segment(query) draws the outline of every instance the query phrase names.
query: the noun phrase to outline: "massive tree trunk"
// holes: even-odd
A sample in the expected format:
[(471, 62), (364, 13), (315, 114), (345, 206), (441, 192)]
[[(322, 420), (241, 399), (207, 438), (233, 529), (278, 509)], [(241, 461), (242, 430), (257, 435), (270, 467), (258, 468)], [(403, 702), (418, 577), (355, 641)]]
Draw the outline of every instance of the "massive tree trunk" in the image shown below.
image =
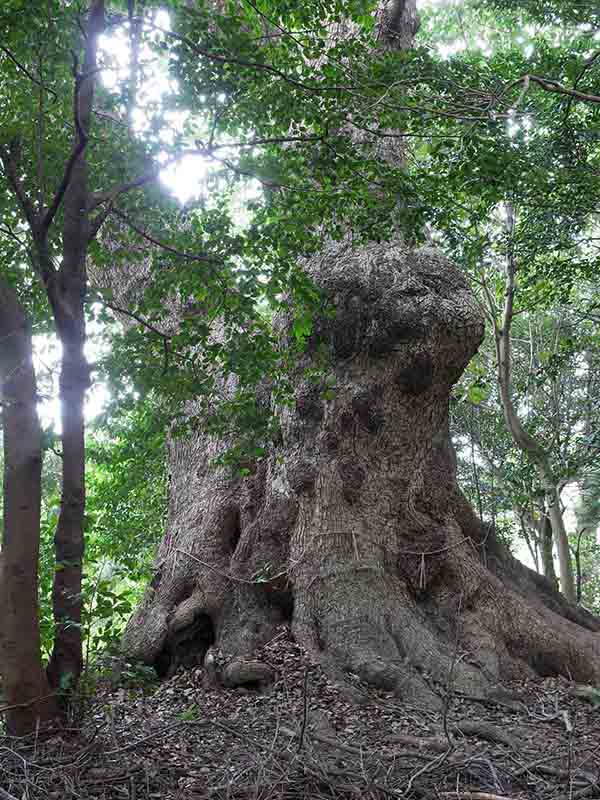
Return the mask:
[(9, 734), (20, 736), (34, 732), (37, 722), (47, 720), (57, 713), (57, 706), (42, 666), (39, 624), (38, 589), (37, 583), (39, 555), (42, 452), (41, 433), (37, 411), (38, 397), (32, 359), (32, 346), (29, 322), (13, 289), (0, 278), (0, 390), (4, 449), (3, 508), (4, 522), (0, 568), (0, 670), (3, 694), (6, 705), (6, 724)]
[[(421, 702), (436, 703), (435, 686), (451, 677), (455, 688), (480, 696), (496, 683), (532, 675), (562, 673), (584, 681), (600, 681), (600, 621), (569, 605), (547, 581), (514, 561), (490, 531), (483, 530), (456, 486), (454, 460), (448, 433), (449, 391), (482, 340), (483, 317), (462, 274), (434, 249), (410, 251), (397, 242), (355, 248), (349, 243), (331, 247), (306, 268), (336, 307), (336, 317), (320, 319), (298, 372), (295, 409), (281, 409), (282, 437), (244, 478), (234, 478), (209, 464), (227, 444), (201, 435), (170, 440), (171, 485), (168, 530), (157, 557), (154, 579), (125, 633), (124, 649), (165, 673), (186, 660), (201, 661), (214, 644), (232, 661), (223, 676), (226, 683), (236, 682), (236, 657), (248, 655), (284, 621), (290, 622), (297, 640), (335, 672), (355, 672), (369, 682)], [(326, 343), (332, 360), (331, 374), (318, 386), (302, 377), (318, 344)], [(323, 393), (335, 384), (333, 399)]]
[[(532, 675), (563, 673), (585, 681), (600, 681), (600, 621), (569, 604), (546, 579), (515, 562), (490, 530), (483, 530), (457, 487), (454, 456), (448, 435), (449, 394), (483, 337), (483, 316), (462, 274), (435, 249), (410, 250), (398, 240), (355, 247), (350, 234), (342, 244), (331, 244), (304, 266), (336, 311), (318, 320), (295, 378), (295, 408), (280, 408), (281, 436), (242, 478), (211, 465), (230, 443), (201, 434), (170, 439), (169, 452), (171, 478), (167, 533), (157, 556), (154, 577), (124, 636), (124, 651), (167, 674), (180, 663), (203, 663), (218, 670), (225, 685), (263, 682), (269, 670), (248, 667), (247, 657), (283, 623), (290, 624), (298, 642), (339, 676), (354, 672), (373, 685), (433, 707), (440, 702), (438, 688), (452, 680), (454, 688), (480, 697), (499, 682)], [(414, 2), (397, 2), (379, 16), (388, 46), (408, 44), (417, 24)], [(330, 355), (330, 371), (319, 384), (305, 377), (325, 347)], [(381, 153), (382, 160), (399, 163), (403, 155), (392, 147)], [(277, 320), (283, 342), (289, 334), (290, 320)]]

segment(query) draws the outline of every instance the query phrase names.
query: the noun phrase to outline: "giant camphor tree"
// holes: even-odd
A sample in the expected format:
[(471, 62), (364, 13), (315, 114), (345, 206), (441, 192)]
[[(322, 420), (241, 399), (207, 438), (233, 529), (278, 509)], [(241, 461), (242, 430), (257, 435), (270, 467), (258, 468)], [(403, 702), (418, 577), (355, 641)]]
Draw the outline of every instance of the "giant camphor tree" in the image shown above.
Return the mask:
[[(326, 17), (342, 9), (327, 5), (320, 23), (283, 5), (227, 7), (223, 13), (187, 11), (177, 67), (189, 95), (222, 85), (221, 117), (246, 125), (257, 87), (241, 79), (253, 68), (271, 81), (275, 99), (256, 123), (264, 144), (270, 126), (277, 132), (277, 110), (303, 143), (288, 143), (279, 160), (248, 156), (236, 169), (259, 177), (273, 193), (262, 219), (285, 222), (294, 232), (294, 217), (313, 200), (321, 216), (301, 216), (310, 244), (299, 266), (319, 290), (323, 305), (305, 331), (305, 348), (291, 375), (292, 401), (284, 404), (264, 384), (256, 401), (279, 416), (280, 430), (236, 473), (213, 465), (232, 443), (205, 428), (170, 437), (170, 499), (167, 532), (156, 558), (154, 577), (125, 634), (124, 649), (165, 673), (189, 659), (213, 663), (214, 647), (223, 654), (221, 679), (228, 685), (262, 682), (269, 670), (247, 658), (282, 623), (290, 624), (298, 642), (337, 674), (350, 670), (374, 685), (427, 704), (438, 702), (434, 684), (452, 679), (454, 688), (480, 697), (499, 682), (532, 675), (564, 673), (590, 683), (600, 679), (600, 621), (568, 603), (549, 582), (517, 563), (466, 503), (456, 483), (455, 460), (448, 432), (449, 393), (483, 338), (483, 315), (463, 274), (435, 248), (413, 248), (403, 230), (418, 213), (405, 167), (407, 119), (435, 113), (476, 124), (488, 100), (496, 99), (495, 115), (509, 112), (493, 94), (464, 92), (457, 108), (442, 91), (428, 95), (435, 108), (424, 106), (419, 90), (432, 64), (415, 76), (407, 49), (417, 28), (415, 3), (405, 0), (379, 10), (365, 46), (364, 16), (340, 24), (333, 38)], [(310, 49), (300, 42), (293, 72), (270, 43), (263, 57), (235, 54), (224, 33), (233, 29), (243, 46), (265, 16), (268, 23), (264, 41), (297, 39), (319, 29)], [(298, 320), (282, 301), (273, 325), (283, 350), (298, 332)], [(301, 172), (308, 161), (313, 169), (304, 194), (293, 191), (294, 171)], [(345, 207), (358, 174), (367, 188), (355, 210)], [(368, 48), (375, 65), (366, 90), (358, 56)], [(317, 97), (290, 111), (276, 82), (288, 95)], [(235, 380), (224, 378), (219, 387), (223, 396), (235, 395)], [(213, 336), (217, 344), (227, 338), (227, 329), (216, 321)], [(319, 164), (329, 158), (339, 165), (333, 177)], [(245, 8), (247, 30), (233, 21)], [(265, 259), (272, 257), (273, 243), (265, 237)], [(375, 107), (381, 114), (374, 125), (366, 113)], [(197, 62), (186, 82), (185, 67), (193, 57)], [(345, 114), (330, 98), (345, 100)], [(440, 82), (450, 94), (452, 80)]]
[[(165, 393), (173, 386), (180, 417), (170, 441), (171, 493), (168, 530), (146, 598), (127, 630), (126, 648), (166, 673), (189, 655), (202, 659), (214, 644), (230, 656), (224, 677), (230, 683), (263, 678), (266, 672), (241, 660), (281, 622), (291, 622), (298, 639), (333, 668), (356, 670), (372, 682), (434, 702), (431, 681), (452, 674), (457, 685), (475, 694), (510, 676), (567, 670), (576, 677), (596, 679), (596, 620), (566, 603), (548, 584), (517, 565), (473, 516), (455, 485), (454, 462), (447, 432), (447, 395), (482, 336), (482, 317), (463, 276), (436, 250), (413, 248), (425, 214), (407, 158), (421, 157), (434, 139), (458, 140), (459, 166), (471, 182), (479, 144), (495, 143), (481, 134), (507, 120), (513, 100), (525, 95), (523, 78), (499, 91), (489, 71), (436, 63), (425, 48), (408, 49), (416, 28), (414, 4), (398, 2), (374, 14), (369, 2), (325, 2), (301, 8), (284, 2), (202, 5), (172, 2), (173, 30), (160, 26), (153, 3), (46, 4), (43, 15), (21, 0), (3, 7), (2, 84), (7, 100), (2, 111), (2, 296), (4, 333), (1, 351), (6, 457), (2, 591), (15, 608), (3, 618), (1, 667), (11, 706), (10, 730), (26, 733), (49, 710), (35, 705), (46, 693), (35, 618), (40, 446), (27, 317), (45, 309), (63, 341), (63, 504), (57, 533), (56, 646), (48, 675), (55, 686), (75, 681), (81, 665), (81, 585), (84, 514), (82, 405), (89, 372), (83, 351), (88, 271), (98, 280), (107, 265), (145, 257), (143, 268), (103, 297), (106, 306), (142, 327), (129, 329), (121, 372), (142, 374)], [(205, 196), (177, 213), (165, 196), (131, 194), (156, 182), (166, 161), (199, 154), (241, 183), (254, 177), (264, 191), (251, 203), (249, 224), (233, 224), (226, 199)], [(224, 402), (244, 423), (279, 418), (245, 454), (230, 428), (211, 415), (215, 402)], [(152, 61), (168, 61), (180, 95), (160, 102), (142, 92)], [(108, 34), (124, 30), (130, 43), (128, 74), (97, 45), (104, 22)], [(560, 84), (532, 82), (542, 90), (573, 98)], [(214, 466), (233, 459), (243, 460), (238, 474)], [(110, 90), (98, 80), (101, 70), (118, 75)], [(27, 435), (28, 451), (18, 454), (19, 424)], [(430, 175), (431, 206), (443, 193)], [(171, 131), (159, 111), (174, 105)], [(132, 125), (145, 101), (143, 131)], [(265, 320), (264, 305), (276, 311), (273, 328)], [(205, 120), (188, 113), (196, 105), (207, 111)], [(31, 663), (31, 683), (18, 680)]]

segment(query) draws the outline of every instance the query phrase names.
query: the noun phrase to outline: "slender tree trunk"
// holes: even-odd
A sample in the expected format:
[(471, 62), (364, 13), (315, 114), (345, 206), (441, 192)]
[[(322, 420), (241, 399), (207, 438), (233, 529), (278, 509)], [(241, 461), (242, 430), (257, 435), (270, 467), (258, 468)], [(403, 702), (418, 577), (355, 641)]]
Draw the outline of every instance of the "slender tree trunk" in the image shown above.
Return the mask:
[(540, 545), (537, 528), (525, 522), (525, 514), (521, 513), (518, 514), (520, 522), (522, 535), (527, 547), (536, 571), (536, 572), (540, 572)]
[[(509, 250), (506, 268), (506, 284), (505, 297), (501, 327), (494, 321), (494, 330), (499, 388), (504, 417), (508, 428), (516, 444), (536, 467), (546, 494), (549, 516), (559, 559), (560, 581), (561, 590), (570, 602), (576, 603), (575, 585), (569, 550), (568, 539), (563, 520), (549, 453), (526, 431), (514, 406), (512, 395), (512, 375), (511, 328), (514, 315), (514, 304), (516, 285), (516, 265), (512, 251)], [(508, 206), (508, 235), (512, 237), (514, 222), (512, 209)]]
[(44, 722), (56, 714), (57, 707), (42, 666), (39, 629), (38, 588), (42, 452), (41, 447), (41, 434), (37, 412), (37, 391), (32, 359), (32, 344), (28, 321), (13, 290), (0, 277), (0, 376), (4, 441), (4, 527), (0, 568), (0, 606), (2, 610), (0, 636), (0, 670), (3, 680), (3, 694), (7, 705), (6, 724), (10, 735), (22, 736), (33, 732), (38, 721)]
[(560, 507), (560, 500), (558, 492), (555, 486), (547, 488), (548, 506), (548, 512), (554, 540), (556, 544), (559, 564), (560, 582), (562, 590), (567, 598), (573, 603), (577, 602), (576, 590), (567, 532), (564, 523), (564, 519)]
[[(82, 607), (82, 568), (84, 549), (85, 479), (84, 403), (86, 390), (89, 386), (89, 369), (84, 350), (86, 335), (84, 310), (87, 284), (86, 259), (90, 235), (88, 212), (90, 201), (88, 186), (88, 168), (84, 149), (76, 162), (64, 198), (63, 263), (47, 288), (63, 353), (60, 381), (63, 463), (61, 510), (55, 537), (56, 570), (53, 588), (53, 605), (55, 621), (55, 643), (47, 673), (53, 686), (77, 683), (83, 666), (81, 621)], [(85, 54), (76, 114), (79, 136), (88, 137), (90, 126), (96, 76), (98, 38), (104, 27), (104, 1), (96, 0), (90, 8), (85, 41)]]
[(54, 647), (48, 669), (48, 675), (52, 685), (67, 688), (78, 680), (83, 666), (81, 621), (82, 615), (82, 567), (84, 550), (85, 474), (84, 412), (85, 392), (89, 383), (89, 372), (83, 349), (85, 332), (82, 312), (80, 318), (69, 325), (60, 325), (60, 337), (63, 348), (63, 359), (60, 382), (63, 463), (61, 509), (55, 535), (56, 567), (53, 586), (53, 608), (55, 623)]
[(558, 579), (556, 573), (554, 564), (553, 543), (553, 534), (551, 522), (548, 514), (544, 513), (539, 526), (540, 535), (539, 535), (543, 574), (556, 585), (558, 585)]
[[(581, 546), (583, 541), (593, 539), (600, 520), (600, 505), (598, 501), (599, 488), (595, 476), (595, 466), (590, 464), (583, 467), (579, 501), (575, 510), (577, 525), (577, 541), (574, 553), (576, 565), (576, 591), (578, 604), (582, 601), (582, 593), (585, 580), (590, 578), (595, 582), (600, 568), (600, 564), (592, 569), (592, 575), (583, 577), (581, 566)], [(594, 434), (593, 415), (595, 398), (598, 384), (597, 379), (596, 359), (594, 357), (594, 351), (587, 349), (584, 354), (587, 374), (584, 433), (586, 440), (591, 441)]]
[[(536, 566), (536, 570), (542, 574), (551, 581), (554, 586), (558, 587), (558, 580), (555, 569), (554, 561), (552, 524), (543, 502), (539, 506), (539, 518), (534, 517), (532, 513), (527, 510), (522, 510), (519, 514), (525, 537)], [(526, 527), (531, 531), (535, 542), (530, 542)], [(535, 545), (535, 556), (533, 551)]]
[(510, 366), (510, 349), (509, 344), (510, 330), (505, 324), (502, 331), (496, 333), (499, 365), (499, 385), (505, 419), (516, 443), (537, 468), (540, 479), (545, 489), (548, 507), (548, 516), (559, 559), (560, 582), (561, 590), (570, 602), (576, 603), (575, 584), (569, 550), (568, 539), (560, 506), (560, 502), (548, 456), (541, 447), (524, 429), (515, 411), (511, 395)]

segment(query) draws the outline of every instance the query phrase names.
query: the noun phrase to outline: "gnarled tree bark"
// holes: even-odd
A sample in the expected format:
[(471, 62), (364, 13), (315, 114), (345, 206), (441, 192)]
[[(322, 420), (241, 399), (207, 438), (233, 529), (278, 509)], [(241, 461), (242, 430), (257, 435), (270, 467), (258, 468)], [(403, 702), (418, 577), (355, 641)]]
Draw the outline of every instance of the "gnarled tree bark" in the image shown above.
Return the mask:
[[(295, 379), (295, 407), (279, 409), (282, 435), (252, 467), (248, 477), (234, 477), (210, 464), (229, 444), (200, 433), (169, 441), (171, 481), (167, 533), (158, 552), (153, 580), (124, 634), (124, 650), (166, 674), (182, 663), (203, 663), (212, 674), (222, 665), (215, 652), (224, 655), (223, 683), (261, 684), (269, 670), (243, 669), (244, 660), (283, 623), (290, 624), (298, 642), (338, 675), (354, 672), (373, 685), (433, 707), (440, 703), (438, 688), (452, 677), (454, 688), (481, 697), (497, 683), (532, 675), (562, 673), (590, 683), (600, 679), (600, 621), (561, 598), (549, 581), (515, 562), (491, 531), (483, 528), (457, 488), (454, 456), (448, 433), (449, 394), (483, 337), (483, 316), (463, 275), (435, 249), (409, 250), (400, 240), (355, 246), (350, 235), (340, 244), (330, 244), (304, 267), (336, 311), (318, 320)], [(378, 15), (386, 46), (407, 46), (417, 26), (414, 0), (407, 0)], [(330, 356), (331, 372), (320, 385), (306, 379), (306, 370), (325, 346)], [(384, 161), (402, 162), (402, 153), (388, 149), (380, 154)], [(289, 334), (290, 320), (278, 319), (282, 340)]]
[[(333, 670), (355, 672), (374, 685), (435, 705), (435, 685), (447, 680), (455, 653), (454, 687), (479, 696), (499, 682), (538, 674), (564, 673), (590, 683), (600, 678), (599, 620), (569, 605), (546, 580), (514, 561), (490, 531), (483, 530), (456, 486), (454, 460), (448, 436), (449, 391), (481, 341), (483, 317), (462, 274), (438, 252), (428, 249), (410, 251), (397, 242), (355, 248), (349, 243), (331, 247), (306, 268), (335, 306), (337, 316), (320, 320), (298, 373), (295, 409), (281, 409), (282, 438), (245, 478), (233, 478), (209, 464), (227, 444), (202, 435), (170, 441), (171, 482), (168, 532), (158, 554), (153, 581), (125, 633), (124, 649), (165, 673), (181, 663), (201, 661), (215, 644), (232, 660), (246, 655), (272, 635), (276, 626), (288, 620), (298, 641)], [(334, 399), (323, 399), (324, 388), (302, 378), (317, 345), (325, 342), (333, 363), (327, 386), (335, 382)]]

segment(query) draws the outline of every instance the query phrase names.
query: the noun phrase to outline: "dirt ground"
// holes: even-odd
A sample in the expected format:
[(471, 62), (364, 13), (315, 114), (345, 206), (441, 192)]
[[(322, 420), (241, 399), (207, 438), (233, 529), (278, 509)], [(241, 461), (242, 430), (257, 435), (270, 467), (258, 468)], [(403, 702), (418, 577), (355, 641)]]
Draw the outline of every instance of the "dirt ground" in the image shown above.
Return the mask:
[(449, 684), (437, 688), (444, 699), (443, 711), (433, 712), (399, 702), (393, 696), (369, 690), (350, 674), (343, 684), (335, 683), (298, 648), (284, 628), (258, 655), (276, 670), (277, 680), (267, 689), (206, 689), (202, 668), (180, 672), (161, 684), (134, 685), (137, 679), (123, 668), (118, 676), (96, 682), (81, 708), (81, 721), (58, 734), (41, 734), (26, 741), (0, 736), (0, 800), (60, 798), (196, 800), (202, 798), (242, 800), (350, 799), (385, 798), (488, 800), (538, 798), (542, 800), (600, 799), (600, 709), (595, 695), (563, 678), (549, 678), (512, 687), (483, 702), (458, 695)]

